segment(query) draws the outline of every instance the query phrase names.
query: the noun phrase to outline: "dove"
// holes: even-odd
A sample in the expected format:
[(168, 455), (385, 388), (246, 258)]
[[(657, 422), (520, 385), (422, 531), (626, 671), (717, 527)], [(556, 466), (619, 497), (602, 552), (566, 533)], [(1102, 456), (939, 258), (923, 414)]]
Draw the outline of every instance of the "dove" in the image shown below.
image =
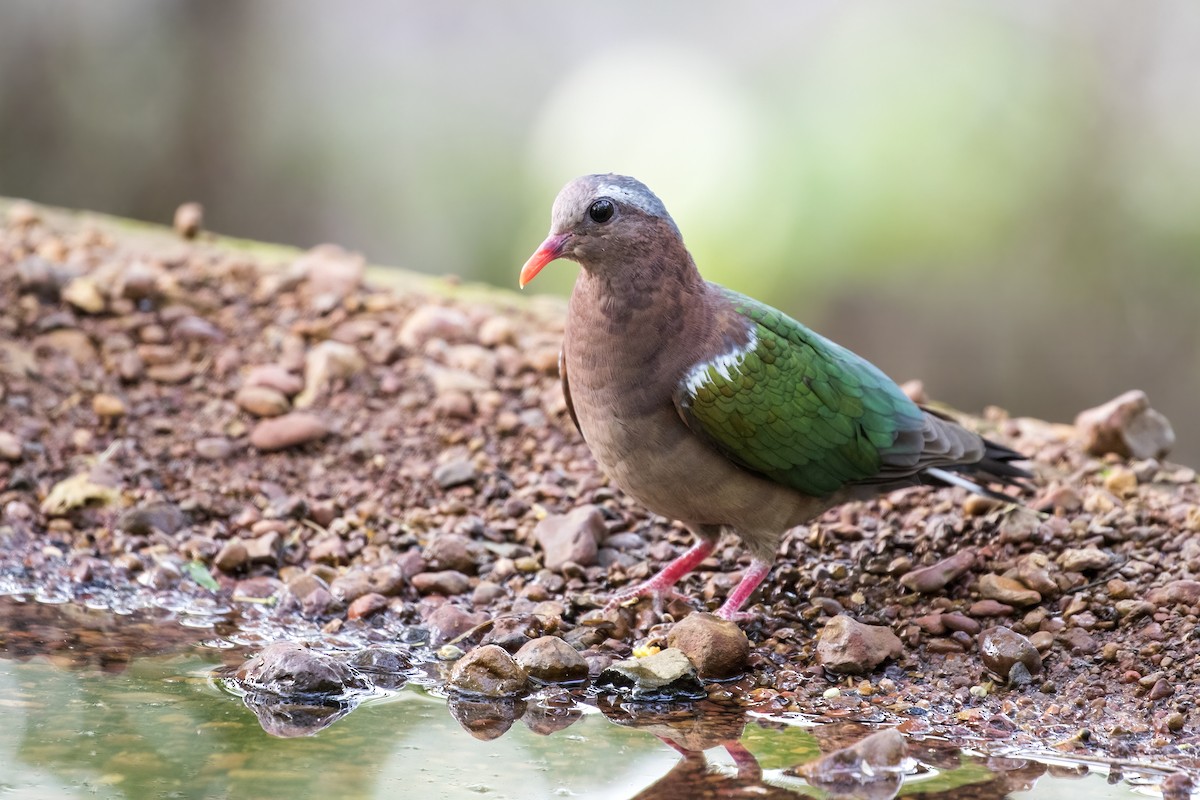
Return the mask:
[(941, 413), (915, 404), (881, 369), (772, 307), (702, 278), (676, 224), (658, 197), (637, 179), (615, 174), (594, 174), (568, 182), (553, 203), (550, 234), (525, 263), (518, 278), (522, 289), (549, 263), (563, 258), (580, 266), (569, 302), (560, 361), (561, 382), (569, 414), (605, 475), (629, 496), (653, 513), (679, 521), (694, 534), (697, 543), (640, 586), (617, 592), (609, 607), (649, 596), (660, 611), (664, 599), (680, 596), (674, 585), (713, 553), (722, 531), (732, 531), (749, 551), (750, 564), (715, 614), (739, 622), (752, 617), (741, 609), (769, 573), (784, 533), (839, 504), (922, 483), (949, 484), (996, 496), (986, 485), (1019, 486), (1031, 475), (1013, 462), (1025, 459), (1020, 453), (978, 435)]

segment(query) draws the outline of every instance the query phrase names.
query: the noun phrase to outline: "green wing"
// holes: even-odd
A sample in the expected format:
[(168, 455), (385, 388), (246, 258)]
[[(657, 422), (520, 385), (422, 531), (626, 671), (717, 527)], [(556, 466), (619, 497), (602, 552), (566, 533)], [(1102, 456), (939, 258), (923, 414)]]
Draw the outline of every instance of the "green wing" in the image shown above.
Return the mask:
[(820, 336), (778, 310), (716, 285), (748, 323), (753, 338), (747, 347), (695, 368), (680, 384), (675, 394), (675, 405), (686, 424), (735, 461), (778, 482), (810, 495), (829, 495), (849, 483), (885, 482), (916, 473), (924, 446), (925, 414), (884, 373), (861, 357)]

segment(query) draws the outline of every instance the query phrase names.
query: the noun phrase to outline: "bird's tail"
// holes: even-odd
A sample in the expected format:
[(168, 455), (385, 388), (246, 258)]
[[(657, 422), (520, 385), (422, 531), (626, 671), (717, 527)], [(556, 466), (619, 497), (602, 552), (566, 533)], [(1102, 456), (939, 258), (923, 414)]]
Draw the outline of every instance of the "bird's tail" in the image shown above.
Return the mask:
[(985, 452), (979, 462), (928, 468), (921, 473), (934, 483), (957, 486), (976, 494), (1007, 502), (1014, 502), (1011, 495), (990, 489), (987, 485), (997, 485), (1001, 487), (1015, 487), (1022, 490), (1030, 488), (1027, 481), (1033, 478), (1033, 474), (1011, 462), (1027, 460), (1026, 456), (1008, 447), (984, 438)]

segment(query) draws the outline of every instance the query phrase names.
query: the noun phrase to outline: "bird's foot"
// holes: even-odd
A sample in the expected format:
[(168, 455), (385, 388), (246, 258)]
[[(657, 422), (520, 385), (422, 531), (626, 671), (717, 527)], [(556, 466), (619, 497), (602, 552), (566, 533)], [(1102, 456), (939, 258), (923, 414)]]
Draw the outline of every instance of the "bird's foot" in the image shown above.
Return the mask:
[(646, 597), (651, 598), (655, 612), (658, 616), (662, 616), (667, 603), (674, 600), (679, 600), (690, 604), (691, 600), (687, 596), (668, 585), (662, 585), (656, 582), (657, 576), (642, 584), (614, 595), (603, 608), (604, 613), (612, 612), (629, 603)]
[(715, 615), (723, 619), (738, 622), (745, 622), (754, 619), (754, 615), (741, 611), (742, 607), (766, 577), (770, 569), (770, 563), (757, 558), (752, 561), (750, 568), (743, 574), (742, 579), (730, 594), (723, 605), (718, 609)]

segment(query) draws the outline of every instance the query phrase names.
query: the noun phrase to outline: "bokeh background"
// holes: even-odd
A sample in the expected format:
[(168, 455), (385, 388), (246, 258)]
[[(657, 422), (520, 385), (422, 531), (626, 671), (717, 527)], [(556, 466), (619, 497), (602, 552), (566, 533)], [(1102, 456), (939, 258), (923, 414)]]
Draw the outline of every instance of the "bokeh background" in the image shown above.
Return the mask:
[[(972, 411), (996, 403), (1014, 412), (1064, 420), (1129, 388), (1144, 388), (1178, 433), (1177, 460), (1200, 463), (1200, 3), (1096, 0), (875, 1), (515, 3), (317, 2), (313, 0), (6, 0), (0, 7), (0, 194), (166, 222), (181, 201), (200, 200), (212, 231), (305, 246), (330, 240), (365, 253), (372, 262), (514, 286), (517, 268), (545, 234), (552, 197), (565, 181), (583, 172), (620, 171), (640, 177), (664, 199), (707, 276), (770, 301), (875, 361), (896, 379), (923, 378), (933, 396)], [(565, 262), (547, 270), (531, 289), (566, 294), (576, 269)]]

